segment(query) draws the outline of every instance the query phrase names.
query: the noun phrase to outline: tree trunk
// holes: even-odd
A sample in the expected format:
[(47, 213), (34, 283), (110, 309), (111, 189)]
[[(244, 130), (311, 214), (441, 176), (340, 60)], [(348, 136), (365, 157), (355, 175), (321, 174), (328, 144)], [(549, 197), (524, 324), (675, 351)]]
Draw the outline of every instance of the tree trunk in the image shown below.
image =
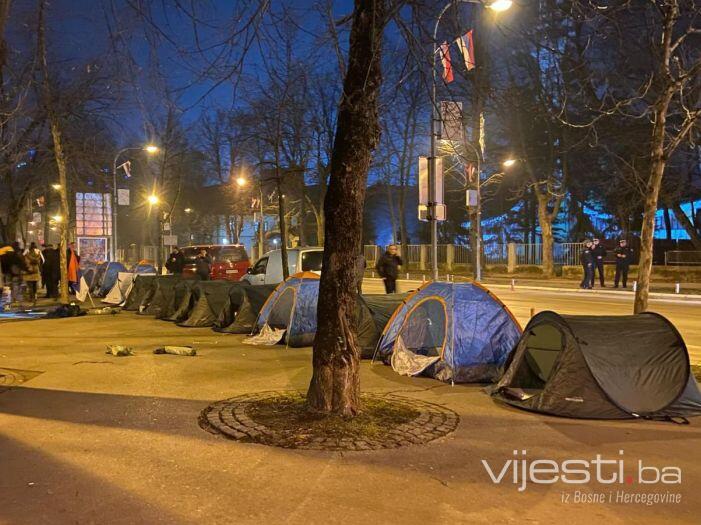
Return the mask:
[[(677, 220), (685, 230), (689, 236), (695, 250), (701, 251), (701, 239), (694, 225), (678, 203), (674, 203), (672, 206), (672, 210)], [(693, 212), (693, 205), (692, 207), (692, 214)]]
[(538, 198), (538, 221), (541, 230), (542, 244), (542, 271), (545, 276), (550, 277), (554, 276), (554, 269), (553, 246), (554, 246), (552, 221), (554, 216), (547, 209), (547, 197), (543, 197), (539, 193)]
[(367, 176), (373, 151), (379, 141), (379, 132), (377, 101), (382, 81), (380, 64), (381, 44), (385, 13), (384, 0), (356, 0), (350, 37), (348, 64), (342, 99), (340, 103), (332, 156), (330, 181), (324, 204), (326, 213), (325, 244), (317, 313), (318, 325), (313, 351), (313, 373), (307, 395), (308, 406), (315, 411), (344, 416), (354, 416), (360, 411), (359, 386), (359, 364), (360, 350), (357, 345), (354, 315), (358, 278), (356, 264), (362, 241), (362, 225)]
[(666, 240), (668, 241), (672, 241), (672, 227), (670, 214), (669, 209), (666, 205), (663, 210), (664, 224), (665, 222)]
[(48, 67), (45, 36), (45, 24), (44, 19), (45, 1), (39, 3), (39, 16), (37, 37), (39, 58), (43, 74), (42, 85), (43, 102), (47, 111), (54, 148), (54, 154), (59, 175), (61, 220), (59, 225), (60, 237), (59, 255), (60, 259), (60, 300), (62, 304), (68, 304), (68, 263), (66, 254), (68, 243), (68, 229), (70, 222), (67, 192), (67, 166), (59, 118), (56, 111), (54, 98), (52, 92)]

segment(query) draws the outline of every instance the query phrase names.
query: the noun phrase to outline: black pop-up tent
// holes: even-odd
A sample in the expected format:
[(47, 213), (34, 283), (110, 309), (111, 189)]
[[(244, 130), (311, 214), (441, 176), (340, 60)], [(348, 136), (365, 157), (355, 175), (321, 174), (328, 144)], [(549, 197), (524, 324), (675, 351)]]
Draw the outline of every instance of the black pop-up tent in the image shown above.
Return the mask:
[(217, 318), (213, 324), (213, 330), (218, 331), (232, 324), (234, 321), (244, 300), (245, 296), (244, 288), (250, 286), (247, 281), (239, 281), (241, 286), (231, 287), (228, 291), (229, 296), (221, 309)]
[(129, 311), (134, 311), (141, 310), (147, 306), (153, 296), (155, 289), (157, 275), (137, 275), (134, 280), (134, 285), (125, 302), (123, 309)]
[(371, 358), (379, 340), (387, 324), (395, 311), (409, 295), (408, 293), (402, 293), (398, 294), (363, 294), (358, 296), (356, 300), (358, 346), (361, 346), (361, 358)]
[(193, 291), (201, 281), (194, 279), (188, 279), (182, 278), (175, 286), (173, 292), (174, 293), (172, 301), (157, 318), (168, 321), (175, 322), (181, 322), (187, 318), (198, 296), (195, 296)]
[(567, 417), (614, 419), (645, 417), (654, 418), (681, 417), (701, 414), (701, 394), (690, 368), (688, 352), (681, 335), (667, 319), (657, 314), (647, 313), (631, 316), (562, 316), (550, 311), (537, 314), (529, 323), (509, 359), (504, 376), (490, 389), (493, 396), (509, 404), (529, 410)]
[(143, 315), (161, 316), (164, 310), (168, 309), (174, 300), (174, 296), (175, 286), (182, 280), (181, 277), (173, 275), (161, 275), (156, 277), (155, 281), (153, 294), (148, 305), (139, 313)]
[(178, 326), (185, 327), (205, 327), (212, 326), (229, 299), (230, 289), (240, 289), (245, 286), (249, 286), (248, 283), (244, 284), (225, 280), (216, 280), (198, 282), (192, 290), (195, 300), (187, 318), (180, 322), (178, 322)]
[(219, 327), (215, 326), (214, 330), (218, 332), (237, 334), (251, 334), (255, 328), (257, 319), (262, 308), (268, 298), (276, 289), (278, 285), (270, 284), (272, 285), (242, 286), (243, 298), (233, 321), (228, 325)]
[(196, 285), (198, 281), (194, 279), (180, 278), (175, 281), (172, 291), (172, 296), (169, 301), (166, 301), (163, 305), (160, 312), (155, 316), (157, 319), (170, 320), (170, 317), (174, 315), (176, 311), (187, 298), (187, 303), (189, 308), (189, 299), (191, 296), (191, 289)]

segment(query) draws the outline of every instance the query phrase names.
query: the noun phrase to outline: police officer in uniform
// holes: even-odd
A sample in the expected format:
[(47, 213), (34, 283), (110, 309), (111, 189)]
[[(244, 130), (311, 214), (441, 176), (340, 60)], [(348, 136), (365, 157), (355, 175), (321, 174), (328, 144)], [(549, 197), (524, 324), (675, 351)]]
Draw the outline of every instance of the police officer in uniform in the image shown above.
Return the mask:
[(592, 252), (592, 243), (589, 239), (584, 242), (584, 247), (580, 255), (581, 263), (583, 267), (583, 279), (580, 284), (580, 288), (587, 289), (593, 289), (594, 271), (594, 258)]
[[(597, 238), (593, 238), (592, 252), (595, 268), (598, 272), (600, 284), (601, 288), (605, 287), (604, 268), (604, 259), (607, 253), (606, 249), (604, 247)], [(593, 278), (592, 280), (592, 286), (593, 284)]]
[(614, 284), (614, 288), (619, 288), (619, 281), (622, 281), (622, 287), (626, 289), (629, 269), (633, 258), (633, 250), (627, 245), (627, 241), (624, 239), (619, 240), (619, 246), (614, 251), (616, 259), (616, 266)]

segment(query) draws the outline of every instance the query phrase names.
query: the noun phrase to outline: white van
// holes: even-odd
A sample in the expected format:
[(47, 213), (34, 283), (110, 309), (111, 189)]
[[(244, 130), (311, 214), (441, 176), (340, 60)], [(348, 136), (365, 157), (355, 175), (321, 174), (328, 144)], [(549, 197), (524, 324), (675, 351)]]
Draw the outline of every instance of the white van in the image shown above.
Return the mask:
[[(281, 250), (277, 249), (267, 253), (248, 269), (247, 274), (242, 277), (241, 281), (247, 281), (252, 285), (275, 284), (282, 282), (284, 278), (282, 269)], [(303, 247), (301, 248), (291, 248), (287, 249), (288, 264), (289, 275), (304, 271), (309, 271), (317, 273), (321, 272), (323, 253), (323, 247)]]

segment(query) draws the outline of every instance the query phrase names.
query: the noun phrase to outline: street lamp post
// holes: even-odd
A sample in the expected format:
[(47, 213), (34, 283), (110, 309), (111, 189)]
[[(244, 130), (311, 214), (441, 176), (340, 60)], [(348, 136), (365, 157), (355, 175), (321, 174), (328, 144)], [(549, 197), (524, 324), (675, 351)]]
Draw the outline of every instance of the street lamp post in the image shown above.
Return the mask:
[[(512, 4), (512, 0), (494, 0), (486, 4), (481, 0), (458, 0), (449, 2), (443, 7), (438, 16), (434, 27), (433, 36), (432, 71), (431, 108), (432, 113), (430, 131), (430, 152), (428, 166), (428, 218), (430, 223), (431, 237), (431, 248), (432, 276), (433, 280), (438, 280), (437, 241), (437, 218), (436, 213), (437, 209), (436, 196), (436, 157), (437, 123), (440, 119), (439, 110), (437, 104), (437, 88), (436, 59), (438, 51), (437, 33), (441, 19), (451, 6), (461, 3), (482, 5), (497, 12), (504, 11), (510, 8)], [(476, 228), (478, 253), (477, 260), (479, 260), (480, 236), (480, 208), (477, 212)], [(478, 182), (477, 197), (479, 203), (479, 180)], [(467, 143), (467, 136), (465, 142)]]
[(144, 147), (129, 147), (123, 148), (117, 152), (114, 158), (112, 168), (112, 187), (113, 195), (112, 214), (113, 218), (112, 231), (112, 240), (110, 252), (110, 259), (115, 262), (117, 254), (118, 212), (118, 199), (117, 176), (117, 163), (120, 156), (127, 151), (140, 150), (152, 154), (158, 152), (159, 148), (153, 145), (148, 145)]

